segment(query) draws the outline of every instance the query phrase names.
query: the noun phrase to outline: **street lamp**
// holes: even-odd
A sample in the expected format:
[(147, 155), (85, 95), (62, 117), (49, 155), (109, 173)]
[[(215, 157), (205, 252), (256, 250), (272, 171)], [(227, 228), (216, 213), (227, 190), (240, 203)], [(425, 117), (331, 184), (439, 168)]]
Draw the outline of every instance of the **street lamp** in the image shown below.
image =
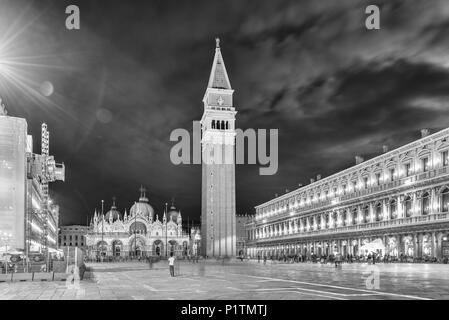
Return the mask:
[(168, 257), (168, 242), (167, 225), (167, 209), (168, 203), (165, 203), (166, 206), (165, 211), (165, 215), (164, 215), (166, 219), (165, 220), (165, 225), (166, 233), (165, 231), (166, 237), (166, 257)]
[(137, 211), (135, 214), (134, 229), (134, 233), (135, 237), (134, 238), (135, 244), (134, 242), (135, 248), (135, 258), (137, 258), (137, 219), (136, 221), (137, 217)]
[(103, 259), (103, 255), (104, 239), (104, 200), (101, 200), (102, 206), (102, 233), (101, 235), (102, 237), (100, 253), (101, 257), (101, 262)]

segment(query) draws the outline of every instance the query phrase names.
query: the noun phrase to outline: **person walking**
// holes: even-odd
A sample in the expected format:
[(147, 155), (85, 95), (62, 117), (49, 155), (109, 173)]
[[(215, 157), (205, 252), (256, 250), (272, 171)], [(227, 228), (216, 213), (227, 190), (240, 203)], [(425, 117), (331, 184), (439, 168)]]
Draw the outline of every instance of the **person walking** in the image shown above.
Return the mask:
[(260, 254), (258, 254), (257, 258), (258, 256), (258, 263), (260, 263)]
[(170, 253), (170, 258), (168, 259), (169, 265), (170, 274), (173, 278), (175, 276), (174, 274), (174, 270), (175, 256), (174, 258), (173, 253), (174, 252)]
[(264, 265), (266, 265), (267, 257), (265, 254), (263, 259), (264, 261)]

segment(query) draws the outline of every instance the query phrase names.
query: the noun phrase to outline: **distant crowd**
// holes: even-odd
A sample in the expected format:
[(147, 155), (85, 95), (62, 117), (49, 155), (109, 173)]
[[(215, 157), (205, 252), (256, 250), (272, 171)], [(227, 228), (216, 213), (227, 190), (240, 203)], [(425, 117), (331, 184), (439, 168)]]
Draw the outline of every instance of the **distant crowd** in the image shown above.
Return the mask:
[(409, 262), (418, 263), (422, 262), (435, 263), (448, 263), (448, 258), (443, 258), (427, 257), (417, 258), (401, 254), (397, 257), (392, 255), (381, 255), (373, 252), (366, 255), (351, 255), (353, 254), (342, 255), (338, 253), (334, 254), (319, 256), (313, 253), (309, 255), (293, 254), (287, 255), (283, 254), (277, 255), (263, 255), (259, 254), (255, 257), (260, 264), (262, 260), (265, 265), (267, 261), (275, 262), (294, 263), (301, 262), (324, 263), (335, 263), (336, 265), (342, 263), (358, 263), (362, 262), (367, 263), (391, 263), (398, 262), (405, 263)]

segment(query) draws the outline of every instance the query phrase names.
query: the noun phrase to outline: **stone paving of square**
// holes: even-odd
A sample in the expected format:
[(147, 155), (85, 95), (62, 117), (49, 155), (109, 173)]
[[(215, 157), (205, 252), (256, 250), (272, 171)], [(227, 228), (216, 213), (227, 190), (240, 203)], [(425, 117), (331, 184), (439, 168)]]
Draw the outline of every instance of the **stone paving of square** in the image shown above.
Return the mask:
[(98, 299), (114, 300), (129, 299), (134, 300), (151, 299), (187, 300), (202, 299), (225, 300), (256, 300), (260, 299), (275, 300), (280, 299), (305, 300), (326, 299), (324, 300), (372, 299), (449, 299), (449, 265), (435, 264), (375, 264), (379, 271), (379, 289), (368, 289), (365, 283), (372, 266), (365, 264), (345, 264), (338, 268), (331, 264), (293, 263), (273, 263), (269, 262), (265, 265), (256, 261), (237, 261), (224, 263), (212, 261), (202, 261), (195, 263), (180, 260), (177, 277), (170, 277), (166, 261), (153, 264), (152, 270), (146, 262), (111, 263), (91, 263), (87, 265), (93, 270), (94, 279), (80, 281), (79, 288), (69, 288), (65, 281), (0, 283), (0, 299), (52, 300), (81, 299), (91, 300)]

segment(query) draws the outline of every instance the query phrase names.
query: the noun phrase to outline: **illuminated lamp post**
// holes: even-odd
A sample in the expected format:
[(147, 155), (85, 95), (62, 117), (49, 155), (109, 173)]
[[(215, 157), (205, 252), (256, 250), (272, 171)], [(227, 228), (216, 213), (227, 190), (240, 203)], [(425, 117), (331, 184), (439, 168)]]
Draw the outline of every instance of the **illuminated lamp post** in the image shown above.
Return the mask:
[(104, 239), (104, 200), (101, 200), (102, 206), (102, 227), (101, 240), (102, 238), (101, 245), (100, 253), (101, 257), (101, 261), (103, 261), (103, 255)]
[(168, 257), (168, 241), (167, 226), (167, 216), (166, 218), (167, 213), (167, 209), (168, 203), (165, 203), (166, 207), (165, 214), (166, 219), (165, 220), (165, 227), (166, 231), (165, 229), (166, 233), (165, 231), (166, 237), (166, 257)]

